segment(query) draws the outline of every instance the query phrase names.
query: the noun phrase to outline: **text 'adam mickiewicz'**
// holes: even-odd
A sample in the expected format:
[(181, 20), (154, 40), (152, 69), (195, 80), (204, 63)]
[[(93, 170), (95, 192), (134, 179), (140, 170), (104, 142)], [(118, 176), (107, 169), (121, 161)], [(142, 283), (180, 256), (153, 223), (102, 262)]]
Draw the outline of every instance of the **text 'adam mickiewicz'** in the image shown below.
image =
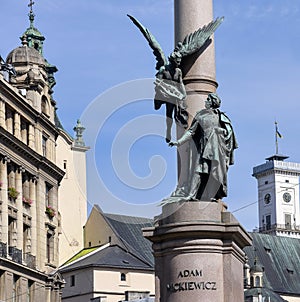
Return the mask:
[(194, 282), (190, 281), (192, 282), (181, 282), (168, 284), (167, 287), (168, 291), (175, 292), (185, 291), (198, 290), (217, 290), (216, 286), (216, 282)]

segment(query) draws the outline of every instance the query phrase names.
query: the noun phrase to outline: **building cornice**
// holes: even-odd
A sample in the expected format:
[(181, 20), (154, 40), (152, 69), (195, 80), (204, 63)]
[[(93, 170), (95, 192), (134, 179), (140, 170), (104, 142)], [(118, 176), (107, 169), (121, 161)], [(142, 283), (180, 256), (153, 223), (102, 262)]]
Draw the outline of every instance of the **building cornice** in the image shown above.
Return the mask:
[[(10, 133), (1, 127), (0, 128), (0, 151), (2, 154), (12, 158), (15, 163), (25, 167), (34, 175), (41, 169), (46, 172), (59, 182), (63, 179), (65, 172), (62, 170), (52, 162), (45, 157), (39, 154), (21, 141), (17, 139)], [(36, 171), (33, 171), (29, 164), (27, 167), (24, 159), (36, 168)]]

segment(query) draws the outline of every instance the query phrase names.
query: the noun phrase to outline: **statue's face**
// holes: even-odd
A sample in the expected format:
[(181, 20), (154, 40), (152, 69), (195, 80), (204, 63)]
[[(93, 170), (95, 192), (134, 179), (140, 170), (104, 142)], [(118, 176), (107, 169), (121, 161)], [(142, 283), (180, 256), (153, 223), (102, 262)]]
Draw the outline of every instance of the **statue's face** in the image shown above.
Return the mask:
[(205, 108), (207, 109), (212, 108), (212, 100), (211, 96), (208, 96), (205, 102)]
[(171, 55), (169, 59), (171, 59), (169, 60), (177, 66), (179, 66), (181, 64), (181, 60), (182, 58), (181, 54), (175, 51), (171, 54)]

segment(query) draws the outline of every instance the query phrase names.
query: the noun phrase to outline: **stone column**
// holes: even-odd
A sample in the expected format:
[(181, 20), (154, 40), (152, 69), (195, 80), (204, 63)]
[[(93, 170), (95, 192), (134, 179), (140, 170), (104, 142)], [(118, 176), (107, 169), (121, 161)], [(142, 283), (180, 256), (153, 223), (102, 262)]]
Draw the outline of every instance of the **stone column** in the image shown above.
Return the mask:
[(21, 139), (21, 129), (20, 114), (16, 113), (14, 115), (14, 135), (16, 138)]
[(45, 205), (44, 190), (42, 186), (45, 183), (39, 178), (36, 185), (36, 207), (37, 235), (37, 243), (36, 241), (37, 249), (36, 259), (37, 263), (37, 268), (40, 270), (44, 270), (46, 259), (45, 261), (46, 255), (46, 250), (45, 252), (46, 245), (46, 241), (45, 236), (46, 238), (45, 225)]
[(35, 150), (35, 130), (33, 125), (29, 124), (28, 142), (28, 146), (34, 150)]
[(7, 190), (8, 186), (7, 179), (7, 160), (3, 158), (0, 162), (0, 180), (2, 183), (0, 194), (2, 203), (1, 208), (1, 241), (4, 243), (8, 243), (8, 199)]
[[(201, 54), (197, 53), (186, 58), (183, 62), (182, 66), (183, 74), (183, 78), (187, 93), (187, 101), (190, 123), (196, 112), (204, 108), (204, 102), (206, 99), (208, 94), (216, 91), (217, 85), (215, 77), (215, 54), (213, 36), (212, 38), (212, 42)], [(175, 26), (175, 46), (179, 41), (183, 41), (185, 36), (204, 26), (213, 20), (213, 5), (212, 0), (174, 0)], [(187, 181), (189, 172), (190, 160), (191, 156), (190, 151), (189, 144), (187, 143), (178, 148), (178, 171), (179, 185), (181, 185)], [(177, 130), (177, 136), (181, 137), (184, 131), (183, 129), (178, 127)]]
[[(200, 55), (196, 54), (189, 57), (184, 62), (182, 67), (183, 69), (184, 80), (188, 95), (188, 109), (191, 114), (193, 114), (197, 111), (204, 108), (204, 101), (209, 93), (215, 92), (217, 87), (215, 69), (215, 55), (214, 42), (212, 38), (212, 42)], [(175, 44), (179, 41), (183, 41), (184, 37), (207, 24), (213, 20), (213, 4), (211, 0), (174, 0), (175, 24)]]
[(23, 167), (18, 167), (20, 168), (16, 169), (15, 176), (16, 189), (19, 193), (19, 194), (15, 201), (16, 202), (16, 206), (18, 210), (17, 215), (17, 245), (16, 247), (21, 250), (23, 250), (23, 212), (22, 193), (23, 195), (22, 188), (22, 173)]
[(0, 126), (4, 128), (5, 129), (6, 129), (5, 116), (5, 103), (4, 101), (0, 99)]
[(6, 113), (6, 130), (11, 133), (13, 133), (13, 114), (11, 110), (7, 110)]
[(36, 152), (39, 152), (37, 153), (42, 154), (42, 136), (41, 131), (37, 128), (35, 128), (35, 148)]
[(245, 258), (245, 254), (242, 249), (246, 246), (251, 244), (251, 238), (229, 211), (228, 213), (222, 202), (196, 202), (189, 202), (173, 203), (165, 205), (155, 227), (142, 230), (144, 236), (153, 242), (153, 248), (155, 260), (155, 273), (156, 285), (155, 302), (184, 302), (188, 301), (199, 302), (221, 302), (244, 301), (243, 283), (243, 269)]
[(29, 188), (29, 198), (32, 200), (31, 211), (32, 222), (31, 227), (31, 254), (35, 256), (37, 255), (37, 208), (36, 189), (36, 181), (35, 177), (33, 177), (30, 179)]

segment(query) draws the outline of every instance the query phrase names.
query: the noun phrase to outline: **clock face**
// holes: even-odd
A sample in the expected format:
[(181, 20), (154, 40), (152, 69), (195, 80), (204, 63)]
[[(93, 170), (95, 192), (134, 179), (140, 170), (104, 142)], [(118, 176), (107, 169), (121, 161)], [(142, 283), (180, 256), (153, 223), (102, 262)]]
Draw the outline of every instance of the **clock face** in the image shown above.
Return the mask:
[(291, 194), (287, 192), (286, 191), (283, 195), (283, 200), (288, 203), (289, 202), (291, 201)]
[(271, 201), (271, 196), (268, 192), (264, 197), (264, 200), (265, 204), (269, 204)]

